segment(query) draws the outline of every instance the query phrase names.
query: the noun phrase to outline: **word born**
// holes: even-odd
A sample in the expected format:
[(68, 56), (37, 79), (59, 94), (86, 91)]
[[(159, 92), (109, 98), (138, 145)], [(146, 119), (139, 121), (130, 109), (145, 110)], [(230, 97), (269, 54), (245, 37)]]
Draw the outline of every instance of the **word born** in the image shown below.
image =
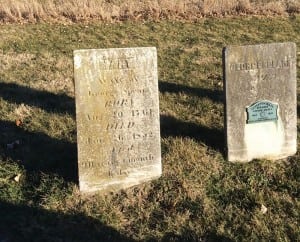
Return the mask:
[(131, 106), (132, 108), (133, 104), (133, 99), (119, 99), (117, 100), (110, 100), (105, 102), (105, 107), (127, 107)]

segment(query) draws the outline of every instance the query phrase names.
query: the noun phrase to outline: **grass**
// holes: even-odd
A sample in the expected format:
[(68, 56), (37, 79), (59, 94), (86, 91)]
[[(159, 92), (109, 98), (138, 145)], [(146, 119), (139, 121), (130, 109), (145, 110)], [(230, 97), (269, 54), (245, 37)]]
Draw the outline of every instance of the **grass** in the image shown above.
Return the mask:
[(78, 22), (94, 20), (105, 22), (116, 22), (130, 20), (137, 21), (171, 19), (181, 19), (196, 20), (200, 17), (207, 16), (216, 16), (239, 15), (251, 14), (284, 15), (298, 13), (300, 12), (300, 3), (296, 0), (225, 0), (150, 0), (127, 0), (123, 1), (115, 0), (69, 0), (65, 1), (57, 0), (16, 0), (12, 1), (0, 0), (0, 21), (5, 22), (38, 22), (42, 21), (61, 22), (69, 21), (74, 22)]
[[(67, 25), (58, 23), (20, 24), (2, 25), (0, 31), (0, 207), (0, 240), (10, 241), (296, 241), (300, 240), (299, 218), (300, 204), (299, 198), (300, 176), (299, 153), (283, 161), (274, 162), (258, 160), (245, 164), (231, 164), (224, 159), (223, 95), (221, 58), (222, 48), (227, 45), (235, 45), (292, 41), (300, 47), (300, 15), (287, 17), (263, 17), (203, 18), (195, 23), (174, 21), (148, 22), (139, 23), (125, 22), (117, 24), (81, 23)], [(73, 49), (90, 48), (128, 47), (135, 46), (156, 46), (158, 50), (163, 172), (162, 178), (114, 194), (86, 196), (79, 193), (77, 185), (77, 172), (75, 110), (72, 61)], [(298, 62), (298, 80), (300, 75)], [(13, 144), (9, 149), (6, 144)]]

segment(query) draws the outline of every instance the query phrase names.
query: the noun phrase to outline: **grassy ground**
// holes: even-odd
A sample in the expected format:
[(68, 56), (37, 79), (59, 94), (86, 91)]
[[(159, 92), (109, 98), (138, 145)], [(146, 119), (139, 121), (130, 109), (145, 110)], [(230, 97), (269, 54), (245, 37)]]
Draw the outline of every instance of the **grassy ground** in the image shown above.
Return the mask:
[[(109, 24), (52, 24), (2, 25), (0, 29), (0, 220), (0, 241), (207, 241), (300, 241), (300, 203), (299, 199), (300, 177), (299, 153), (287, 160), (276, 162), (258, 160), (245, 164), (231, 164), (224, 159), (223, 94), (221, 55), (223, 46), (234, 44), (248, 44), (293, 41), (300, 47), (300, 15), (291, 17), (277, 17), (269, 18), (255, 17), (215, 19), (206, 18), (194, 23), (185, 23), (173, 21)], [(72, 50), (83, 48), (134, 47), (135, 46), (156, 46), (158, 51), (162, 146), (163, 176), (158, 180), (122, 191), (116, 194), (85, 196), (79, 194), (77, 186), (77, 169), (74, 89), (73, 84)], [(298, 60), (298, 81), (300, 77), (300, 64)]]

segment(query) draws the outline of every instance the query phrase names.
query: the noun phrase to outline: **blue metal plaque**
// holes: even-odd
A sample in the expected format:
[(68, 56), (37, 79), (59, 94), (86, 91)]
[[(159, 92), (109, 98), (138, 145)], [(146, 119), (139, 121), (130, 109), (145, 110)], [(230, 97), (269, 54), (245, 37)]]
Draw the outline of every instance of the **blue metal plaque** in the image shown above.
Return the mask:
[(247, 107), (246, 106), (247, 118), (247, 123), (252, 123), (269, 121), (278, 120), (277, 109), (278, 111), (278, 104), (265, 100), (261, 101), (258, 101)]

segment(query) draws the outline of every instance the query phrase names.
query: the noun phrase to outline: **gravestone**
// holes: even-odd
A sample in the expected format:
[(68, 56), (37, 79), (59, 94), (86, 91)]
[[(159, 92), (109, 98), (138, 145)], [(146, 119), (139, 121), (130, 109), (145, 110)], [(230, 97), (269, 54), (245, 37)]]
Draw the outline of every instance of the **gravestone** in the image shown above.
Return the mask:
[(84, 192), (105, 191), (114, 191), (129, 187), (158, 177), (162, 174), (161, 157), (158, 89), (157, 66), (157, 57), (156, 48), (152, 47), (140, 48), (101, 49), (81, 50), (74, 50), (74, 67), (76, 102), (78, 157), (79, 183), (80, 190)]
[(224, 86), (226, 98), (225, 111), (225, 123), (228, 160), (245, 162), (256, 158), (260, 158), (272, 160), (280, 159), (295, 154), (297, 147), (297, 111), (296, 88), (296, 44), (288, 42), (286, 43), (279, 43), (243, 46), (230, 46), (223, 49)]

